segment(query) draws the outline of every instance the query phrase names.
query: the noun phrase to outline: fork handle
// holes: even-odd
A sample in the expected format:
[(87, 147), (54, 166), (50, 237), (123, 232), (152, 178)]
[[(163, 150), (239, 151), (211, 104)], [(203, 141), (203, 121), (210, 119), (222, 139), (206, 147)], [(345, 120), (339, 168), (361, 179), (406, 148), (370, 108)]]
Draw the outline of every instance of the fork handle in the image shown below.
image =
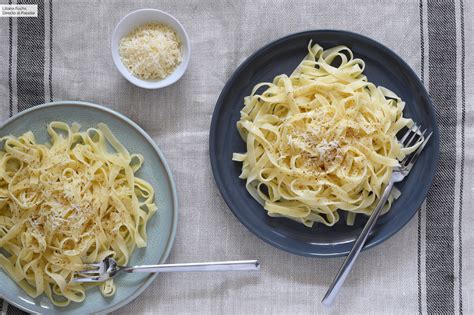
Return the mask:
[(244, 260), (242, 261), (233, 261), (215, 262), (193, 263), (170, 264), (152, 265), (145, 265), (124, 267), (123, 270), (130, 273), (141, 272), (155, 273), (168, 272), (196, 272), (219, 271), (256, 271), (260, 270), (260, 264), (258, 260)]
[(322, 301), (323, 305), (330, 307), (335, 299), (352, 268), (368, 237), (382, 211), (383, 207), (387, 201), (394, 184), (393, 180), (390, 180), (383, 193), (376, 207), (370, 216), (362, 231), (356, 240), (351, 250), (345, 259)]

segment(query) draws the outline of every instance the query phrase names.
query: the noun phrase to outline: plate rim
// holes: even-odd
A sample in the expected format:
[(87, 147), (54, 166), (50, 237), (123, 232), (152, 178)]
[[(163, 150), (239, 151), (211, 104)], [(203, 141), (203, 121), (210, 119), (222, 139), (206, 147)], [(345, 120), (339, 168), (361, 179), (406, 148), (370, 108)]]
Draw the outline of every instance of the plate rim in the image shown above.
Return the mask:
[(433, 137), (434, 153), (433, 171), (429, 178), (429, 184), (425, 186), (422, 192), (424, 198), (416, 205), (416, 209), (409, 215), (405, 222), (392, 231), (375, 240), (370, 238), (362, 250), (366, 250), (374, 247), (382, 243), (396, 234), (410, 222), (415, 214), (419, 211), (433, 183), (433, 179), (437, 172), (439, 161), (439, 129), (434, 105), (424, 85), (416, 73), (407, 62), (391, 49), (376, 40), (364, 35), (350, 31), (338, 29), (313, 29), (292, 33), (276, 39), (262, 46), (256, 50), (241, 63), (238, 66), (227, 80), (219, 95), (214, 108), (210, 125), (209, 146), (209, 153), (212, 172), (218, 190), (228, 207), (237, 219), (252, 233), (265, 242), (279, 249), (289, 253), (301, 256), (319, 258), (326, 258), (346, 256), (350, 251), (336, 251), (328, 253), (314, 252), (309, 252), (299, 249), (292, 248), (281, 244), (265, 234), (254, 228), (240, 217), (239, 211), (234, 209), (232, 205), (231, 198), (223, 188), (223, 180), (219, 174), (216, 150), (216, 137), (217, 113), (221, 111), (224, 106), (224, 100), (231, 89), (237, 78), (244, 69), (267, 50), (273, 47), (293, 38), (307, 35), (312, 36), (316, 36), (320, 34), (330, 33), (336, 36), (341, 35), (354, 37), (362, 41), (368, 42), (376, 48), (385, 52), (392, 58), (396, 60), (409, 75), (413, 78), (417, 85), (420, 94), (427, 102), (431, 109), (430, 118), (434, 123), (433, 128)]
[[(27, 109), (12, 116), (0, 124), (0, 131), (9, 124), (25, 115), (37, 110), (52, 107), (72, 105), (84, 108), (94, 109), (105, 112), (123, 121), (139, 132), (153, 148), (163, 165), (171, 187), (172, 203), (172, 223), (167, 245), (163, 254), (160, 259), (159, 263), (164, 263), (168, 258), (171, 252), (176, 236), (178, 216), (178, 203), (176, 186), (172, 174), (171, 170), (163, 154), (151, 136), (145, 130), (132, 120), (123, 114), (106, 106), (84, 101), (74, 101), (60, 100), (37, 105)], [(93, 314), (105, 314), (119, 309), (133, 301), (146, 290), (160, 273), (149, 274), (149, 276), (130, 296), (116, 303), (98, 310)], [(0, 296), (10, 304), (20, 309), (34, 314), (38, 313), (24, 305), (12, 301), (1, 295)], [(85, 300), (80, 303), (87, 303), (87, 297)]]

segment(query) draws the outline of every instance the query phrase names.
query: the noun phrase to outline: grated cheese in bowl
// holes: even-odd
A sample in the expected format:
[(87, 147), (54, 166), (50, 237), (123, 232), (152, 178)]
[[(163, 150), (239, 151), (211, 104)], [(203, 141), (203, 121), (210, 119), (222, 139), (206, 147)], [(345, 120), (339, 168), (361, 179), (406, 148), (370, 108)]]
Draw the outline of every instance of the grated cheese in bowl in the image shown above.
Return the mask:
[(120, 58), (127, 69), (135, 76), (141, 79), (148, 80), (161, 80), (172, 74), (182, 61), (181, 41), (175, 30), (166, 25), (158, 23), (147, 23), (138, 27), (120, 40), (119, 49)]

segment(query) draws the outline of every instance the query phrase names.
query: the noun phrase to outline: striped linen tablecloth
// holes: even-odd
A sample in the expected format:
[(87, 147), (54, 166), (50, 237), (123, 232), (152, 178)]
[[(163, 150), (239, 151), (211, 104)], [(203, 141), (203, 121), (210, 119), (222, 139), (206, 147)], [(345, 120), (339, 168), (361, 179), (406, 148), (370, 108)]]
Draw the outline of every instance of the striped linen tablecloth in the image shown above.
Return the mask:
[[(474, 308), (474, 213), (473, 208), (474, 170), (474, 1), (460, 0), (368, 0), (210, 1), (137, 0), (99, 1), (72, 0), (64, 1), (19, 0), (13, 3), (38, 4), (38, 18), (0, 18), (0, 117), (1, 121), (31, 106), (55, 100), (84, 100), (108, 106), (128, 116), (144, 128), (156, 141), (166, 156), (176, 180), (180, 206), (178, 231), (170, 262), (183, 262), (259, 258), (263, 267), (259, 274), (163, 274), (136, 300), (116, 313), (122, 314), (197, 313), (259, 314), (264, 313), (300, 314), (310, 313), (321, 314), (474, 314)], [(326, 311), (319, 302), (343, 259), (313, 259), (290, 255), (266, 244), (245, 229), (230, 212), (215, 187), (210, 168), (208, 153), (209, 126), (215, 102), (226, 81), (239, 63), (262, 45), (287, 34), (308, 29), (345, 29), (369, 36), (392, 49), (409, 63), (421, 78), (429, 91), (436, 109), (440, 132), (441, 151), (438, 170), (431, 190), (422, 208), (408, 225), (388, 241), (362, 254), (333, 308)], [(166, 89), (149, 91), (133, 87), (115, 70), (110, 53), (110, 41), (113, 28), (126, 13), (139, 8), (156, 8), (172, 13), (183, 23), (189, 34), (193, 48), (191, 63), (185, 76), (176, 84)], [(19, 310), (0, 301), (1, 314), (22, 314)]]

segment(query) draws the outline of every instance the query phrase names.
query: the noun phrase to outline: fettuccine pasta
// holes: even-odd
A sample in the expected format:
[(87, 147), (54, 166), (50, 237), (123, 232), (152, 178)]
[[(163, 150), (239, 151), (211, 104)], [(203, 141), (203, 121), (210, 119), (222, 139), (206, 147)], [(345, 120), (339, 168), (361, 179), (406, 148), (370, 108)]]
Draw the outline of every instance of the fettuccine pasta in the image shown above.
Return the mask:
[[(27, 132), (20, 137), (8, 136), (1, 138), (4, 147), (0, 152), (0, 267), (10, 275), (30, 296), (35, 297), (45, 293), (55, 305), (65, 306), (72, 302), (84, 301), (86, 285), (71, 282), (75, 272), (84, 269), (84, 264), (102, 261), (106, 256), (112, 256), (122, 265), (126, 265), (135, 247), (146, 247), (146, 223), (157, 209), (154, 202), (154, 190), (149, 183), (135, 176), (135, 172), (141, 167), (144, 158), (138, 154), (130, 154), (104, 123), (82, 132), (78, 124), (69, 125), (62, 122), (51, 122), (47, 127), (51, 143), (38, 145), (32, 132)], [(100, 290), (104, 296), (114, 295), (115, 287), (113, 280), (100, 284)]]
[[(412, 120), (403, 117), (404, 102), (392, 92), (369, 82), (364, 74), (364, 61), (353, 57), (351, 50), (343, 45), (324, 50), (320, 45), (308, 46), (309, 53), (289, 77), (283, 74), (274, 78), (273, 83), (260, 83), (255, 86), (250, 96), (246, 97), (237, 127), (246, 145), (247, 153), (234, 153), (233, 160), (243, 163), (240, 178), (246, 180), (247, 191), (258, 201), (262, 202), (269, 216), (289, 218), (311, 227), (316, 221), (330, 227), (338, 222), (342, 211), (346, 212), (346, 223), (353, 224), (356, 213), (370, 215), (389, 180), (393, 169), (405, 155), (415, 150), (417, 145), (404, 149), (395, 137), (402, 128), (413, 126)], [(383, 212), (388, 211), (393, 200), (400, 194), (395, 189)]]

